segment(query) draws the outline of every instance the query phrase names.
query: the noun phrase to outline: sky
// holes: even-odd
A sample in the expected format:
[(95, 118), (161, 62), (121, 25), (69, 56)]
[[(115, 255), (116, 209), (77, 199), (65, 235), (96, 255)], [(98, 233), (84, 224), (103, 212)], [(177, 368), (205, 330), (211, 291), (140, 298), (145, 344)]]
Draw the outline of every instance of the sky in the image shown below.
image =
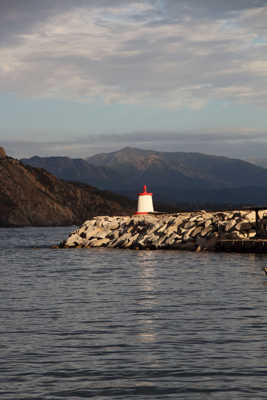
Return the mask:
[(200, 152), (238, 158), (267, 158), (267, 0), (60, 0), (0, 0), (0, 146), (4, 146), (8, 154), (17, 158), (35, 156), (54, 156), (87, 157), (97, 153), (115, 151), (127, 146), (164, 151)]

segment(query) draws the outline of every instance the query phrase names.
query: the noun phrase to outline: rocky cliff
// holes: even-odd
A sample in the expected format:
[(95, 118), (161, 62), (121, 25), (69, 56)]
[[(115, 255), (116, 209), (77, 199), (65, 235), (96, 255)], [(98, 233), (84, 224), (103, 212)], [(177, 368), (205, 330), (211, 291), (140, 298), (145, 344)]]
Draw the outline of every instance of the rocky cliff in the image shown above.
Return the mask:
[(6, 155), (5, 151), (3, 147), (0, 147), (0, 159), (3, 158), (7, 157), (6, 156)]
[(195, 250), (214, 250), (218, 241), (224, 239), (232, 240), (237, 239), (250, 239), (254, 238), (256, 234), (255, 223), (255, 212), (251, 211), (217, 212), (205, 212), (204, 210), (199, 212), (182, 213), (175, 215), (134, 215), (131, 217), (110, 217), (106, 216), (98, 217), (85, 221), (81, 227), (73, 232), (66, 240), (61, 243), (59, 247), (99, 247), (120, 248), (143, 249), (172, 249)]
[(6, 156), (4, 150), (0, 148), (0, 226), (37, 226), (81, 224), (84, 220), (97, 215), (126, 215), (133, 212), (133, 204), (128, 199), (110, 192), (105, 192), (84, 184), (65, 182), (57, 178), (43, 169), (24, 165), (17, 160)]

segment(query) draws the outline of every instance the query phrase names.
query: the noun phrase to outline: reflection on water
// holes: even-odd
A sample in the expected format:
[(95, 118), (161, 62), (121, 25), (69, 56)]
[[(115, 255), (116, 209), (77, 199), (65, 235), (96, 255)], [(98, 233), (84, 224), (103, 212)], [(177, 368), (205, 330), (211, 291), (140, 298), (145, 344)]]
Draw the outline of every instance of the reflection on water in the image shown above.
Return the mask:
[(95, 398), (100, 400), (113, 399), (181, 399), (185, 400), (214, 399), (218, 400), (263, 399), (267, 397), (266, 375), (267, 371), (267, 338), (266, 300), (267, 278), (262, 269), (267, 263), (267, 255), (196, 253), (173, 251), (140, 251), (97, 249), (72, 249), (52, 250), (49, 246), (62, 240), (71, 228), (31, 228), (27, 229), (0, 229), (0, 289), (1, 293), (0, 312), (0, 398), (5, 400), (38, 399), (50, 400)]
[(157, 341), (155, 326), (155, 321), (150, 317), (153, 316), (153, 310), (158, 303), (157, 290), (158, 285), (158, 281), (156, 275), (156, 256), (155, 252), (151, 251), (141, 251), (137, 253), (137, 266), (139, 266), (139, 280), (138, 280), (140, 287), (140, 298), (138, 298), (137, 303), (144, 312), (143, 313), (139, 320), (140, 328), (139, 334), (139, 338), (141, 342), (148, 342), (152, 343)]

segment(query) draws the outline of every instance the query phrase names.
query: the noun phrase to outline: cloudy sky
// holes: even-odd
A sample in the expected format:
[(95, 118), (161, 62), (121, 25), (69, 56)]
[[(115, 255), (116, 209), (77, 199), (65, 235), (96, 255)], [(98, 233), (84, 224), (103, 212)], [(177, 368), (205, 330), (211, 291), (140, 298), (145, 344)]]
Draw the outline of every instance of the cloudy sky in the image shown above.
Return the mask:
[(98, 152), (117, 150), (128, 145), (143, 148), (167, 151), (197, 151), (234, 157), (267, 157), (267, 0), (58, 0), (0, 0), (0, 145), (4, 145), (9, 154), (18, 157), (34, 155), (67, 155), (75, 157), (85, 157)]

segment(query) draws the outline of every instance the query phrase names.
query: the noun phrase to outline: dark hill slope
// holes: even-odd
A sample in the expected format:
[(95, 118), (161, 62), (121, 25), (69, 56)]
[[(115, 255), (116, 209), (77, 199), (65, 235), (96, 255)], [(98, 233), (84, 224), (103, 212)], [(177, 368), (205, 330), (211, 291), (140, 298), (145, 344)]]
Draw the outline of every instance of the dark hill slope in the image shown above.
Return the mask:
[(22, 159), (21, 161), (26, 165), (30, 165), (34, 167), (43, 168), (45, 169), (59, 178), (70, 181), (76, 181), (80, 182), (87, 183), (94, 186), (105, 188), (107, 187), (110, 180), (113, 176), (110, 169), (99, 166), (95, 166), (90, 164), (86, 161), (82, 159), (72, 159), (68, 157), (41, 157), (35, 156), (28, 159)]
[[(249, 204), (266, 202), (267, 170), (244, 161), (222, 157), (206, 155), (198, 153), (181, 153), (161, 152), (131, 148), (125, 148), (117, 152), (96, 155), (87, 159), (89, 163), (98, 167), (102, 166), (113, 170), (115, 175), (121, 175), (120, 186), (112, 186), (112, 190), (132, 196), (142, 183), (147, 183), (154, 192), (159, 195), (161, 201), (172, 203), (186, 202), (195, 203), (232, 203)], [(124, 191), (120, 190), (123, 186)]]
[(255, 186), (262, 186), (267, 178), (267, 171), (263, 168), (251, 164), (241, 160), (195, 153), (171, 152), (160, 152), (149, 150), (142, 150), (128, 147), (116, 152), (96, 155), (87, 159), (90, 164), (100, 167), (110, 168), (121, 174), (126, 175), (131, 171), (131, 178), (135, 177), (150, 176), (153, 181), (159, 176), (165, 179), (165, 182), (157, 182), (164, 185), (172, 178), (176, 178), (176, 185), (183, 176), (183, 181), (203, 188), (204, 183), (208, 188), (237, 187), (243, 187), (252, 184)]
[(127, 198), (107, 192), (101, 191), (93, 187), (82, 184), (66, 182), (58, 179), (54, 176), (43, 169), (26, 166), (17, 160), (7, 157), (0, 157), (0, 226), (38, 226), (79, 224), (90, 217), (98, 215), (124, 215), (133, 212), (133, 206)]

